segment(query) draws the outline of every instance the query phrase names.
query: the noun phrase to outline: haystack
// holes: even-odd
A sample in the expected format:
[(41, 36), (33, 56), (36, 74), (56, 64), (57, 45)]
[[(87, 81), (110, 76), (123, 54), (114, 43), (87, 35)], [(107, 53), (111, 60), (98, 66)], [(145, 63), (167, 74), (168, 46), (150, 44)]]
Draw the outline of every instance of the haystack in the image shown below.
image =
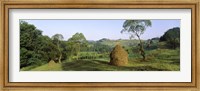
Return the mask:
[(128, 64), (128, 53), (124, 50), (120, 44), (117, 44), (110, 54), (110, 63), (111, 65), (120, 66), (124, 66)]
[(53, 60), (51, 60), (50, 62), (49, 60), (48, 66), (51, 67), (55, 65), (57, 63)]

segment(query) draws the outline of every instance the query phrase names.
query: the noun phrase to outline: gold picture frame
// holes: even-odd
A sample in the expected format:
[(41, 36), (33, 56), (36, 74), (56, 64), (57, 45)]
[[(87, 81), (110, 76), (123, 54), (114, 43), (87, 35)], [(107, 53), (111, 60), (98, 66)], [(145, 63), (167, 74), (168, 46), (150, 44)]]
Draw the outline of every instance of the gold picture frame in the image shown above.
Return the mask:
[[(196, 91), (200, 90), (200, 79), (200, 71), (199, 67), (200, 63), (198, 55), (199, 49), (199, 43), (198, 45), (199, 37), (199, 1), (192, 0), (188, 1), (140, 1), (142, 2), (134, 1), (124, 1), (120, 0), (120, 1), (111, 0), (93, 1), (57, 1), (58, 2), (50, 1), (8, 1), (4, 0), (6, 1), (1, 1), (1, 16), (2, 22), (1, 27), (2, 25), (0, 36), (1, 36), (0, 40), (1, 40), (0, 46), (1, 50), (0, 63), (2, 69), (0, 71), (1, 76), (2, 76), (0, 80), (0, 85), (2, 85), (0, 89), (5, 91), (10, 90), (16, 91), (27, 90), (48, 90), (52, 89), (59, 90), (97, 90), (95, 91), (103, 90), (107, 90), (111, 91), (118, 90), (144, 90), (161, 91), (159, 90), (182, 91)], [(9, 82), (9, 64), (8, 66), (9, 58), (9, 54), (8, 56), (9, 48), (9, 14), (9, 9), (48, 9), (46, 8), (53, 9), (58, 9), (71, 8), (69, 9), (75, 8), (80, 9), (84, 8), (88, 9), (92, 8), (93, 9), (145, 9), (191, 9), (192, 13), (192, 32), (191, 30), (192, 36), (192, 74), (191, 72), (192, 78), (192, 82), (163, 82), (165, 83), (159, 82), (119, 82), (115, 83), (107, 82), (100, 83), (96, 82), (87, 82), (75, 83), (77, 82), (69, 83), (65, 82), (65, 83), (48, 82), (43, 83), (37, 82)]]

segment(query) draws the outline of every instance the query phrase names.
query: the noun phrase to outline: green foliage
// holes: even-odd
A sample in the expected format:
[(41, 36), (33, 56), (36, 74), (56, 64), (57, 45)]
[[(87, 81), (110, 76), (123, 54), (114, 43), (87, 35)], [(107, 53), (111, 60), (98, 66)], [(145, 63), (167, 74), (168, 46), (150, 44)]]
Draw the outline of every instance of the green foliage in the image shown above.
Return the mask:
[(77, 59), (95, 59), (99, 57), (97, 56), (99, 56), (97, 52), (81, 52), (77, 55), (80, 55), (78, 56), (79, 58)]
[(54, 59), (58, 51), (56, 50), (58, 50), (55, 46), (52, 41), (48, 36), (44, 36), (42, 35), (42, 31), (37, 29), (36, 28), (34, 25), (28, 24), (28, 23), (24, 21), (20, 21), (20, 68), (32, 65), (41, 65), (48, 62), (50, 59)]
[[(180, 50), (178, 47), (180, 44), (180, 28), (179, 31), (175, 28), (171, 29), (164, 34), (161, 39), (157, 38), (153, 38), (148, 40), (141, 40), (140, 37), (144, 32), (146, 28), (151, 26), (151, 22), (147, 20), (128, 20), (124, 23), (122, 32), (127, 32), (130, 34), (130, 38), (133, 38), (135, 35), (138, 39), (131, 40), (123, 39), (113, 40), (104, 38), (97, 41), (87, 41), (85, 37), (82, 33), (77, 33), (72, 36), (69, 40), (65, 41), (64, 42), (62, 34), (56, 34), (50, 38), (47, 36), (42, 35), (42, 31), (36, 28), (35, 26), (23, 21), (20, 21), (20, 70), (24, 71), (28, 70), (37, 71), (59, 71), (63, 70), (68, 71), (180, 71)], [(122, 44), (123, 49), (128, 53), (128, 61), (129, 61), (127, 65), (122, 67), (113, 66), (109, 64), (110, 59), (109, 56), (110, 53), (114, 47), (118, 43)], [(142, 58), (141, 53), (142, 48), (145, 53), (146, 61), (141, 61)], [(63, 63), (58, 63), (59, 59)], [(158, 42), (161, 41), (164, 37), (166, 40)], [(176, 48), (172, 50), (171, 48), (174, 48), (174, 44)]]
[(180, 28), (178, 27), (173, 28), (169, 29), (167, 32), (166, 31), (162, 37), (161, 35), (160, 41), (162, 42), (163, 41), (167, 41), (168, 47), (175, 49), (176, 48), (180, 46)]
[(71, 38), (69, 38), (67, 42), (67, 46), (66, 51), (69, 53), (66, 55), (71, 56), (78, 56), (78, 54), (81, 50), (82, 51), (86, 50), (88, 46), (88, 42), (85, 37), (82, 33), (78, 33), (74, 34)]
[(80, 43), (83, 43), (87, 42), (85, 36), (81, 33), (76, 33), (67, 41), (72, 41)]
[[(115, 47), (116, 44), (120, 43), (122, 46), (137, 46), (137, 44), (139, 43), (139, 40), (133, 39), (132, 40), (129, 40), (129, 39), (118, 39), (118, 40), (103, 40), (104, 38), (98, 41), (96, 43), (100, 43), (100, 44), (106, 45), (112, 47), (112, 48)], [(103, 41), (102, 40), (103, 40)], [(142, 41), (143, 41), (143, 40)]]
[(54, 40), (57, 40), (56, 43), (60, 43), (58, 42), (64, 39), (64, 38), (62, 34), (56, 34), (52, 36), (53, 41)]
[[(38, 47), (41, 46), (37, 44), (41, 44), (40, 43), (39, 38), (40, 40), (41, 34), (42, 32), (40, 30), (36, 29), (37, 28), (33, 25), (26, 23), (28, 22), (21, 21), (20, 24), (20, 65), (21, 63), (20, 68), (28, 65), (36, 65), (41, 64), (40, 59), (41, 55), (38, 55), (39, 51), (35, 51), (41, 49)], [(37, 47), (36, 45), (37, 45), (38, 45)]]
[[(52, 36), (53, 43), (58, 46), (57, 47), (57, 48), (59, 52), (59, 57), (58, 60), (60, 64), (61, 62), (62, 56), (62, 52), (63, 48), (61, 47), (61, 43), (64, 38), (62, 34), (56, 34)], [(57, 60), (56, 59), (56, 61), (57, 61)]]
[(95, 43), (90, 43), (90, 45), (88, 49), (88, 51), (91, 51), (99, 53), (107, 53), (111, 51), (112, 49), (112, 47), (107, 45), (105, 45), (99, 42), (93, 42)]
[(174, 50), (170, 49), (158, 49), (154, 50), (148, 50), (147, 53), (147, 61), (142, 62), (138, 59), (142, 59), (140, 57), (140, 55), (133, 55), (129, 56), (129, 62), (127, 66), (115, 66), (109, 65), (109, 59), (105, 58), (99, 59), (82, 59), (73, 61), (69, 61), (62, 64), (62, 66), (63, 70), (68, 71), (180, 71), (180, 56), (179, 58), (180, 50), (178, 49)]
[(135, 36), (139, 39), (140, 43), (139, 46), (141, 47), (139, 48), (141, 56), (143, 57), (143, 61), (145, 61), (146, 57), (145, 59), (145, 51), (143, 47), (143, 44), (140, 38), (141, 34), (142, 35), (148, 26), (149, 27), (152, 25), (150, 20), (126, 20), (123, 25), (123, 29), (122, 29), (121, 33), (126, 32), (128, 32), (130, 35), (130, 39), (134, 38)]
[(152, 25), (150, 20), (126, 20), (123, 25), (123, 31), (122, 29), (121, 33), (126, 32), (130, 33), (130, 39), (134, 38), (136, 35), (138, 37), (143, 34), (147, 27), (150, 27)]

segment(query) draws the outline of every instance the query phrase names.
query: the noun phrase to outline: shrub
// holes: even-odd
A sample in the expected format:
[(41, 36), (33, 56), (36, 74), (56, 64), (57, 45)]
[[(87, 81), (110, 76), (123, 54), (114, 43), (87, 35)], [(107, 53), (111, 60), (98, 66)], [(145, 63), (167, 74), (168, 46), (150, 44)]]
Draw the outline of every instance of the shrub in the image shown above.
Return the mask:
[(175, 27), (175, 28), (170, 29), (166, 32), (165, 33), (160, 39), (160, 42), (165, 41), (167, 42), (167, 46), (171, 48), (175, 49), (180, 46), (180, 28), (179, 27)]

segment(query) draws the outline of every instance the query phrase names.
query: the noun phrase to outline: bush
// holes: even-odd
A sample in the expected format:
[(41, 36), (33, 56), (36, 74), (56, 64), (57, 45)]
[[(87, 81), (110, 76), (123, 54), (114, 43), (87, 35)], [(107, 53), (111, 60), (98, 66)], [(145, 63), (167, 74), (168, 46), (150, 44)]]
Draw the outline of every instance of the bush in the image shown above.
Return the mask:
[(171, 48), (175, 49), (180, 46), (180, 29), (181, 28), (178, 27), (170, 29), (166, 32), (165, 33), (162, 37), (161, 35), (160, 42), (165, 41), (167, 42), (167, 46)]
[(99, 55), (95, 52), (80, 52), (78, 55), (78, 59), (94, 59), (98, 57)]
[(48, 36), (44, 36), (42, 35), (42, 31), (38, 29), (33, 25), (29, 24), (28, 23), (24, 21), (20, 21), (20, 68), (28, 66), (38, 66), (42, 64), (47, 63), (51, 60), (49, 59), (54, 59), (59, 56), (55, 55), (58, 54), (58, 50), (56, 46), (57, 45), (54, 45), (52, 41)]

